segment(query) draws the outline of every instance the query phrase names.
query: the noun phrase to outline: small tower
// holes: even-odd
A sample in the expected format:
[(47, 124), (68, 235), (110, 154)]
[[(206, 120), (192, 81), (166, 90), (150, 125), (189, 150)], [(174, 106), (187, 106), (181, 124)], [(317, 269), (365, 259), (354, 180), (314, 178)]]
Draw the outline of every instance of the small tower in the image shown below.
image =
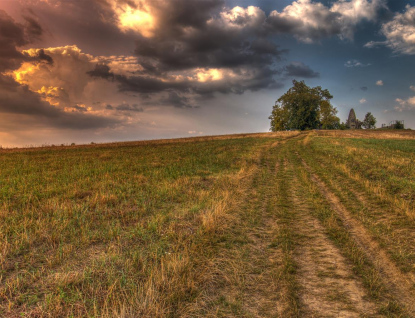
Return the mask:
[(346, 125), (351, 129), (356, 129), (357, 127), (357, 122), (355, 113), (353, 107), (350, 111)]

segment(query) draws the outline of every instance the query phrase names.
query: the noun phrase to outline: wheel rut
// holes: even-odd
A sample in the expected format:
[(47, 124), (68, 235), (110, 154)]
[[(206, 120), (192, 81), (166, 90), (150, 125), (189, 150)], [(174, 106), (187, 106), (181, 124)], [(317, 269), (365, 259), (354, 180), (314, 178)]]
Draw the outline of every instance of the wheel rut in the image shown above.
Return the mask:
[[(281, 249), (273, 247), (271, 243), (279, 230), (278, 218), (272, 213), (274, 194), (274, 185), (270, 179), (274, 179), (280, 170), (280, 164), (271, 158), (265, 158), (263, 165), (263, 171), (266, 176), (259, 186), (262, 188), (262, 193), (257, 196), (257, 208), (255, 212), (259, 213), (260, 217), (257, 225), (248, 232), (249, 243), (246, 248), (246, 252), (249, 256), (250, 262), (244, 271), (243, 296), (242, 294), (244, 311), (254, 317), (282, 317), (287, 309), (287, 287), (281, 276), (283, 269), (283, 253)], [(280, 144), (275, 143), (267, 151), (267, 155), (270, 150)]]
[(301, 187), (296, 176), (293, 181), (293, 187), (291, 193), (291, 197), (297, 217), (297, 221), (294, 227), (300, 238), (298, 246), (295, 253), (298, 266), (298, 282), (300, 286), (299, 296), (301, 304), (301, 315), (307, 317), (350, 317), (373, 316), (377, 310), (376, 305), (368, 300), (366, 291), (363, 285), (353, 272), (352, 265), (344, 258), (339, 250), (331, 241), (325, 233), (325, 229), (318, 219), (313, 216), (310, 208), (299, 191)]
[[(301, 159), (303, 165), (310, 174), (312, 180), (317, 186), (322, 194), (330, 204), (331, 208), (335, 211), (350, 233), (357, 244), (364, 252), (384, 279), (384, 283), (391, 292), (402, 305), (407, 309), (408, 313), (415, 313), (415, 296), (414, 289), (415, 283), (411, 276), (403, 274), (389, 258), (387, 254), (370, 235), (361, 223), (354, 219), (348, 210), (344, 206), (336, 195), (330, 191), (323, 181), (316, 175), (303, 159)], [(414, 314), (410, 314), (411, 317), (415, 317)]]
[(243, 243), (239, 246), (224, 250), (220, 257), (224, 262), (220, 266), (219, 278), (224, 283), (215, 292), (218, 304), (208, 313), (203, 315), (210, 317), (283, 317), (288, 308), (287, 293), (287, 285), (282, 277), (284, 256), (281, 248), (272, 244), (280, 229), (278, 218), (274, 213), (276, 177), (280, 168), (274, 157), (270, 155), (270, 151), (280, 145), (282, 141), (278, 141), (263, 150), (262, 158), (254, 177), (251, 189), (244, 201), (238, 209), (240, 218), (237, 224), (237, 230), (240, 234), (239, 239)]

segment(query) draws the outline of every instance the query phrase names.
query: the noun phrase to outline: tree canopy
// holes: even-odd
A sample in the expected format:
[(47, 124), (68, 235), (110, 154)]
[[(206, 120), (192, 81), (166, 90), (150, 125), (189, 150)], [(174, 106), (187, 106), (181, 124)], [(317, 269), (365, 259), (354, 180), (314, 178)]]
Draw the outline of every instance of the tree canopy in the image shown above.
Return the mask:
[(395, 126), (394, 124), (394, 129), (404, 129), (404, 125), (402, 121), (396, 121)]
[(365, 116), (365, 117), (362, 123), (362, 127), (366, 129), (371, 129), (376, 128), (376, 122), (377, 122), (375, 117), (370, 113), (372, 112), (368, 112)]
[(332, 106), (330, 101), (333, 97), (327, 89), (323, 89), (319, 86), (311, 88), (306, 85), (304, 81), (299, 81), (293, 80), (293, 86), (283, 95), (277, 100), (274, 106), (270, 117), (271, 123), (271, 131), (295, 129), (301, 130), (322, 128), (323, 129), (335, 129), (339, 127), (340, 121), (336, 115), (338, 110)]

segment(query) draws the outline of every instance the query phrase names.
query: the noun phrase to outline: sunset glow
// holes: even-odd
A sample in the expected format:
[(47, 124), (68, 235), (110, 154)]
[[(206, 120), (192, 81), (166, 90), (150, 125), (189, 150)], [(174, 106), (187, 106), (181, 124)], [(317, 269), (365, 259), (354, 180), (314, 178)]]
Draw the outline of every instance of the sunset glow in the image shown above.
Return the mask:
[(33, 75), (38, 69), (39, 71), (39, 66), (31, 63), (23, 63), (19, 69), (15, 71), (8, 73), (9, 75), (13, 76), (16, 81), (20, 84), (26, 84), (28, 83), (27, 76), (29, 75)]
[(199, 82), (216, 81), (223, 79), (223, 71), (218, 69), (211, 69), (207, 70), (198, 70), (196, 75)]
[(118, 17), (119, 21), (119, 26), (121, 30), (126, 31), (132, 30), (137, 32), (141, 34), (146, 37), (149, 37), (153, 35), (153, 31), (156, 22), (155, 17), (150, 14), (147, 10), (149, 10), (148, 6), (144, 5), (141, 2), (136, 5), (143, 8), (141, 9), (135, 8), (127, 4), (123, 4), (115, 3), (113, 6), (114, 10)]
[(60, 105), (59, 100), (60, 93), (63, 89), (58, 87), (54, 87), (52, 86), (48, 87), (42, 86), (42, 88), (36, 91), (39, 95), (40, 94), (42, 99), (46, 101), (50, 104), (54, 106), (58, 106)]

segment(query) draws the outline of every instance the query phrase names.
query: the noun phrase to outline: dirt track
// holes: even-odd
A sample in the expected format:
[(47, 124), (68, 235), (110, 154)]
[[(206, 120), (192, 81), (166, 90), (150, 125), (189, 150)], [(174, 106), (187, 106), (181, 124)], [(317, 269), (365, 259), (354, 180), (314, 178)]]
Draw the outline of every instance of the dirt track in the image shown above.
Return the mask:
[[(415, 313), (415, 294), (413, 288), (415, 286), (415, 282), (411, 274), (404, 275), (388, 257), (385, 251), (381, 249), (378, 243), (372, 239), (365, 228), (356, 220), (355, 220), (339, 200), (325, 185), (315, 174), (311, 174), (312, 181), (316, 183), (324, 197), (329, 201), (331, 206), (337, 213), (351, 233), (355, 241), (361, 248), (384, 278), (385, 283), (391, 291), (407, 309), (410, 312)], [(303, 163), (308, 171), (311, 170), (303, 160)]]
[[(244, 309), (239, 316), (250, 317), (380, 317), (386, 316), (414, 317), (415, 305), (414, 283), (411, 274), (403, 274), (360, 222), (354, 218), (340, 200), (318, 176), (306, 162), (299, 151), (305, 142), (303, 136), (299, 136), (284, 142), (276, 143), (266, 150), (258, 175), (262, 175), (259, 195), (256, 200), (259, 205), (247, 205), (247, 210), (256, 209), (260, 220), (249, 232), (250, 243), (245, 251), (251, 260), (250, 265), (239, 273), (247, 282), (242, 296)], [(338, 225), (348, 240), (347, 243), (340, 243), (334, 239), (333, 230)], [(322, 221), (318, 216), (324, 213), (331, 215)], [(311, 203), (319, 199), (320, 208)], [(315, 189), (315, 194), (311, 193), (311, 187)], [(358, 270), (359, 264), (365, 264)], [(370, 286), (372, 279), (374, 286)]]

